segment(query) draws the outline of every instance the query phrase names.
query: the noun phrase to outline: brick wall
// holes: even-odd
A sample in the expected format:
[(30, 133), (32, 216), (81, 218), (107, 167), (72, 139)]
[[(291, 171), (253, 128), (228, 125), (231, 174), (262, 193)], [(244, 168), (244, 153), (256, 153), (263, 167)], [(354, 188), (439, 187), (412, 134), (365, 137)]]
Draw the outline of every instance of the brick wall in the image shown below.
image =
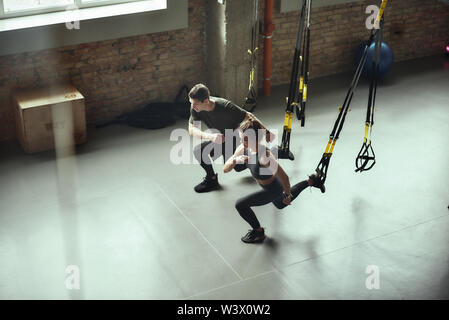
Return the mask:
[(87, 123), (96, 123), (111, 119), (122, 113), (139, 108), (151, 101), (172, 101), (182, 84), (192, 85), (204, 79), (205, 69), (204, 56), (205, 26), (206, 13), (204, 9), (206, 0), (189, 0), (188, 28), (180, 30), (136, 36), (114, 40), (110, 40), (0, 57), (0, 140), (15, 138), (15, 126), (13, 108), (11, 104), (11, 89), (48, 85), (58, 82), (72, 82), (85, 97)]
[[(181, 85), (185, 83), (190, 86), (206, 78), (206, 47), (205, 42), (206, 0), (189, 0), (189, 25), (187, 29), (92, 43), (0, 57), (0, 140), (15, 138), (15, 126), (13, 110), (10, 100), (11, 89), (50, 84), (56, 82), (72, 82), (86, 98), (86, 114), (88, 123), (96, 123), (110, 119), (121, 113), (138, 108), (151, 101), (171, 101)], [(365, 27), (365, 7), (380, 1), (365, 0), (352, 3), (312, 9), (311, 63), (310, 72), (312, 78), (354, 69), (353, 60), (356, 49), (370, 34)], [(386, 11), (385, 40), (393, 48), (396, 61), (441, 53), (443, 44), (449, 42), (449, 6), (435, 0), (390, 0)], [(273, 37), (272, 85), (289, 83), (293, 51), (296, 39), (299, 12), (281, 14), (276, 8), (274, 18), (275, 29)], [(260, 40), (258, 84), (262, 88), (263, 40), (261, 36)], [(260, 0), (260, 16), (263, 21), (264, 0)], [(279, 8), (279, 0), (274, 3)]]
[[(365, 12), (366, 6), (374, 4), (380, 5), (380, 1), (364, 0), (347, 4), (328, 6), (313, 9), (311, 18), (310, 73), (311, 78), (337, 73), (354, 69), (354, 59), (358, 46), (369, 37), (369, 32), (365, 27), (365, 21), (368, 16)], [(449, 6), (436, 0), (389, 0), (385, 12), (384, 41), (388, 43), (392, 48), (397, 61), (438, 54), (442, 52), (443, 44), (449, 43)], [(275, 29), (273, 36), (272, 72), (271, 79), (272, 85), (289, 83), (292, 62), (298, 27), (299, 12), (280, 13), (275, 0), (275, 8), (273, 18)], [(259, 87), (262, 87), (263, 75), (260, 71), (258, 79)], [(262, 6), (260, 16), (263, 20), (264, 1), (260, 1)], [(258, 59), (261, 71), (263, 58), (261, 54)], [(263, 48), (263, 39), (261, 39), (259, 47)]]

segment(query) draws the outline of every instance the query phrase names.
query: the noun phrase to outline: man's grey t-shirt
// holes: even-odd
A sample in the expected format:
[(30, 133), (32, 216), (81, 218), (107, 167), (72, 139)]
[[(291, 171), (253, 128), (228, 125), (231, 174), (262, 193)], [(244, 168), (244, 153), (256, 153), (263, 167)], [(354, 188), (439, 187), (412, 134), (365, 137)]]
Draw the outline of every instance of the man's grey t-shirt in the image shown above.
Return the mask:
[(215, 108), (211, 111), (205, 111), (195, 112), (192, 107), (189, 121), (192, 125), (194, 121), (201, 121), (206, 124), (209, 129), (216, 129), (225, 135), (225, 129), (236, 129), (239, 125), (244, 119), (246, 115), (246, 111), (241, 108), (232, 102), (228, 100), (222, 98), (214, 97), (210, 97), (215, 103)]

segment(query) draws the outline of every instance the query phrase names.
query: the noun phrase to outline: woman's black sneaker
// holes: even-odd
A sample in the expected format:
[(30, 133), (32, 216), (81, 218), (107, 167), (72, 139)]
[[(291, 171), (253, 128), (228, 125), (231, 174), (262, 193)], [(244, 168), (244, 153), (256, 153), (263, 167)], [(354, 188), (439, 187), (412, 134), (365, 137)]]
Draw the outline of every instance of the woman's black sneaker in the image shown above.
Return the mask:
[(206, 176), (204, 179), (203, 177), (203, 181), (194, 187), (194, 190), (199, 193), (207, 192), (218, 189), (219, 186), (218, 181), (218, 176), (216, 173), (214, 180), (212, 177)]
[(325, 187), (323, 183), (321, 181), (317, 173), (314, 173), (308, 177), (312, 180), (312, 186), (320, 189), (322, 193), (325, 193)]
[(258, 231), (257, 229), (249, 230), (249, 231), (245, 236), (241, 238), (242, 241), (246, 243), (258, 243), (263, 242), (266, 237), (264, 233), (264, 229), (262, 227), (262, 231)]

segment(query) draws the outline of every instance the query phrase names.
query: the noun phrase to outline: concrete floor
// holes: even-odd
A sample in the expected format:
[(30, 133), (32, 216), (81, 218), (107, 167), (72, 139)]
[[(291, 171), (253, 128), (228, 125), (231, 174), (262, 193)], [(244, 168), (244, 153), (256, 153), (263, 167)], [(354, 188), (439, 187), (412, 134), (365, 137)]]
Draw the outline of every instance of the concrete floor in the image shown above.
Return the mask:
[[(215, 165), (223, 190), (197, 195), (192, 188), (203, 176), (203, 170), (196, 164), (173, 165), (169, 158), (170, 150), (177, 142), (168, 140), (173, 129), (187, 127), (186, 120), (179, 120), (173, 127), (150, 131), (118, 125), (88, 131), (88, 144), (78, 147), (73, 182), (64, 183), (52, 151), (29, 155), (24, 154), (14, 141), (0, 145), (0, 299), (449, 299), (449, 174), (448, 170), (449, 102), (449, 61), (438, 56), (395, 64), (387, 79), (379, 86), (372, 142), (378, 164), (366, 173), (354, 173), (354, 160), (362, 142), (368, 90), (366, 80), (360, 83), (330, 165), (324, 196), (316, 189), (306, 189), (292, 206), (280, 211), (269, 205), (254, 209), (269, 237), (263, 245), (246, 245), (239, 240), (249, 227), (234, 210), (235, 199), (260, 188), (249, 180), (249, 172), (222, 174), (222, 164)], [(304, 179), (318, 164), (352, 76), (345, 74), (313, 80), (310, 86), (306, 126), (301, 128), (298, 121), (294, 122), (291, 143), (295, 161), (281, 160), (281, 164), (290, 176), (292, 184)], [(282, 130), (287, 86), (274, 88), (271, 97), (262, 97), (255, 113), (268, 127)], [(80, 273), (80, 290), (67, 290), (67, 265), (78, 265)], [(366, 289), (368, 265), (378, 269), (379, 289)]]

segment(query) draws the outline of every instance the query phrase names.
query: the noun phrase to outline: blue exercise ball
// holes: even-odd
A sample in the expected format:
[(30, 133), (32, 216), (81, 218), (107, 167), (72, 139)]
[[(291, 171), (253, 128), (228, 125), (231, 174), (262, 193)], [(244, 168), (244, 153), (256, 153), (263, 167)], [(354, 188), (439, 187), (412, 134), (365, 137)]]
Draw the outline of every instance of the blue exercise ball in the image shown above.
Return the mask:
[[(387, 74), (391, 67), (394, 61), (394, 56), (393, 51), (390, 46), (386, 43), (382, 41), (380, 51), (381, 51), (379, 68), (377, 76), (377, 80), (381, 79)], [(368, 52), (366, 61), (362, 71), (362, 76), (370, 81), (372, 72), (372, 61), (375, 47), (375, 43), (373, 42), (368, 49)], [(365, 47), (367, 44), (366, 42), (361, 44), (358, 50), (356, 57), (356, 65), (358, 65), (363, 53)]]

